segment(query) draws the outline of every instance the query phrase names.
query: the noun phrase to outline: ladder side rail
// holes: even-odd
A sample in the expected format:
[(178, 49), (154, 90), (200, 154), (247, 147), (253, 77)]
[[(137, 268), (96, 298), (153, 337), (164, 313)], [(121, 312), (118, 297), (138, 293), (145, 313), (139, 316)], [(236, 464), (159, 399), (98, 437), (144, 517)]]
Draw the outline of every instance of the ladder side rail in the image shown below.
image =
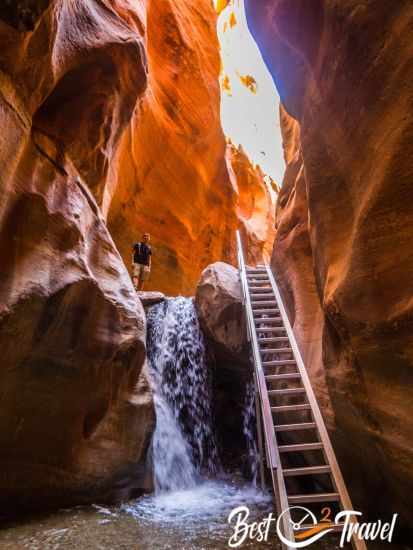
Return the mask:
[[(306, 369), (294, 335), (282, 298), (273, 274), (269, 266), (270, 265), (266, 265), (267, 272), (275, 295), (280, 313), (288, 336), (290, 340), (291, 348), (297, 363), (298, 368), (302, 378), (303, 385), (306, 391), (313, 415), (328, 461), (330, 465), (334, 483), (339, 494), (343, 507), (347, 510), (353, 510), (353, 506), (333, 448), (317, 401)], [(352, 540), (353, 546), (358, 550), (366, 550), (365, 542), (353, 535)], [(356, 523), (356, 518), (353, 519)]]
[(273, 420), (266, 385), (264, 373), (263, 371), (253, 316), (246, 274), (245, 264), (239, 232), (237, 232), (238, 255), (242, 286), (245, 302), (245, 306), (247, 321), (247, 326), (250, 338), (256, 375), (257, 382), (260, 396), (265, 436), (268, 454), (268, 466), (271, 468), (278, 468), (279, 460), (277, 460), (276, 445), (273, 424)]
[[(267, 459), (267, 464), (270, 465), (269, 450), (266, 437), (263, 437), (264, 424), (262, 415), (261, 404), (262, 403), (257, 371), (253, 355), (251, 358), (254, 364), (254, 370), (253, 375), (255, 390), (255, 406), (257, 421), (257, 433), (260, 457), (260, 478), (262, 491), (265, 489), (265, 480), (264, 449)], [(248, 287), (244, 260), (241, 245), (237, 238), (237, 243), (238, 255), (237, 255), (242, 291), (242, 303), (245, 308), (246, 306), (246, 297), (248, 294)], [(250, 324), (247, 319), (247, 337), (252, 349), (252, 337)]]
[[(268, 465), (270, 466), (271, 475), (278, 514), (288, 510), (289, 506), (287, 494), (281, 465), (281, 461), (276, 440), (273, 420), (265, 378), (262, 366), (261, 357), (259, 350), (251, 302), (249, 292), (241, 238), (238, 230), (236, 234), (237, 239), (238, 259), (247, 317), (247, 323), (250, 334), (257, 382), (261, 399), (261, 406), (266, 446), (269, 457)], [(292, 529), (291, 517), (289, 513), (284, 513), (282, 521), (284, 535), (290, 540), (295, 540), (294, 532)], [(283, 550), (287, 550), (286, 544), (282, 544)]]

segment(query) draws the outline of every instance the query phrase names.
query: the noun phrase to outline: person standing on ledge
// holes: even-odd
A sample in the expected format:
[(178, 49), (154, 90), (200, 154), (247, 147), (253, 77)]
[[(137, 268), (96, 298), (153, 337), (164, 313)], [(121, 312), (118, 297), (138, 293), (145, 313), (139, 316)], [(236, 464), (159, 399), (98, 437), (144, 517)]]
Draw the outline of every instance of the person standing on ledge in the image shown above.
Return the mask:
[(144, 283), (147, 279), (149, 277), (151, 265), (151, 259), (152, 251), (149, 245), (150, 237), (149, 233), (144, 233), (141, 242), (134, 244), (133, 249), (132, 264), (133, 274), (132, 278), (135, 290), (139, 291), (143, 290)]

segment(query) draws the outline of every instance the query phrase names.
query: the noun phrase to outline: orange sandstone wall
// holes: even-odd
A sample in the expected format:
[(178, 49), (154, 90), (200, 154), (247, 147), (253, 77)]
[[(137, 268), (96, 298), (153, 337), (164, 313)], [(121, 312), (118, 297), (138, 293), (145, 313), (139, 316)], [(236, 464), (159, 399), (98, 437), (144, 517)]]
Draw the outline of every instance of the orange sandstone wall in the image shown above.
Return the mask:
[(244, 156), (228, 152), (220, 121), (220, 93), (218, 80), (220, 69), (219, 46), (216, 33), (216, 15), (211, 2), (200, 0), (194, 2), (165, 0), (149, 0), (146, 6), (146, 40), (148, 59), (148, 87), (144, 96), (138, 103), (128, 129), (123, 136), (113, 174), (103, 204), (110, 231), (127, 266), (131, 260), (131, 244), (141, 237), (143, 231), (151, 232), (154, 255), (151, 279), (147, 287), (171, 294), (192, 294), (203, 267), (216, 260), (235, 262), (235, 230), (240, 226), (251, 244), (252, 261), (258, 261), (272, 239), (273, 202), (271, 194), (260, 173), (255, 171)]
[[(277, 204), (277, 232), (273, 258), (273, 267), (281, 286), (305, 354), (314, 358), (309, 367), (321, 398), (329, 397), (334, 416), (325, 408), (341, 462), (356, 505), (373, 515), (398, 512), (407, 525), (412, 520), (413, 468), (413, 432), (411, 391), (413, 380), (413, 251), (412, 247), (413, 227), (413, 43), (411, 39), (413, 7), (410, 1), (393, 2), (313, 0), (245, 0), (249, 23), (277, 85), (286, 110), (297, 122), (285, 116), (286, 150), (289, 155), (286, 179)], [(300, 140), (289, 139), (298, 129)]]
[(145, 368), (145, 317), (122, 260), (111, 237), (95, 198), (102, 195), (115, 145), (146, 85), (145, 56), (139, 14), (125, 1), (54, 2), (16, 2), (0, 9), (0, 232), (0, 509), (2, 514), (29, 507), (54, 506), (66, 503), (125, 497), (148, 486), (145, 473), (146, 451), (154, 422), (154, 411)]
[(146, 451), (154, 422), (154, 410), (145, 367), (145, 315), (133, 289), (125, 264), (130, 262), (130, 246), (144, 230), (152, 233), (155, 254), (151, 286), (172, 294), (192, 292), (202, 268), (215, 259), (234, 260), (235, 229), (241, 225), (253, 244), (251, 261), (260, 257), (272, 232), (272, 196), (260, 173), (255, 171), (241, 152), (228, 151), (219, 123), (219, 55), (213, 7), (210, 1), (71, 0), (19, 0), (0, 7), (0, 257), (0, 343), (2, 354), (0, 369), (0, 509), (8, 509), (123, 497), (146, 488)]

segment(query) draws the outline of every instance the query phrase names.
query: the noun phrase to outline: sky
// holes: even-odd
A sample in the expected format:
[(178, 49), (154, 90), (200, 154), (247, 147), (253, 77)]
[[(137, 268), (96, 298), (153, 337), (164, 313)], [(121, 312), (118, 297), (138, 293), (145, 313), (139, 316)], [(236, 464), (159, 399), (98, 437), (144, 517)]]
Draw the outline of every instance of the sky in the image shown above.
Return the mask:
[[(281, 186), (285, 167), (279, 120), (279, 98), (276, 88), (247, 25), (243, 0), (231, 0), (226, 8), (220, 13), (218, 21), (218, 33), (221, 49), (222, 68), (221, 83), (221, 120), (224, 132), (236, 146), (240, 144), (254, 164), (259, 164), (263, 172), (271, 177)], [(215, 6), (221, 0), (215, 0)]]

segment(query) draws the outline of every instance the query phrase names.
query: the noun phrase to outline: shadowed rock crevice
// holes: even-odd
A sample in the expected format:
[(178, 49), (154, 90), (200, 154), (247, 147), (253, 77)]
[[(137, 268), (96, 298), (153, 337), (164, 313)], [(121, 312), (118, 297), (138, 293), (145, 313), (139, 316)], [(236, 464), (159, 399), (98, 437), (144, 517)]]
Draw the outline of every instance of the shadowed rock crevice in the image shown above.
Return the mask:
[(3, 5), (0, 9), (0, 18), (8, 24), (20, 31), (29, 31), (33, 30), (38, 20), (50, 4), (51, 0), (4, 0)]

